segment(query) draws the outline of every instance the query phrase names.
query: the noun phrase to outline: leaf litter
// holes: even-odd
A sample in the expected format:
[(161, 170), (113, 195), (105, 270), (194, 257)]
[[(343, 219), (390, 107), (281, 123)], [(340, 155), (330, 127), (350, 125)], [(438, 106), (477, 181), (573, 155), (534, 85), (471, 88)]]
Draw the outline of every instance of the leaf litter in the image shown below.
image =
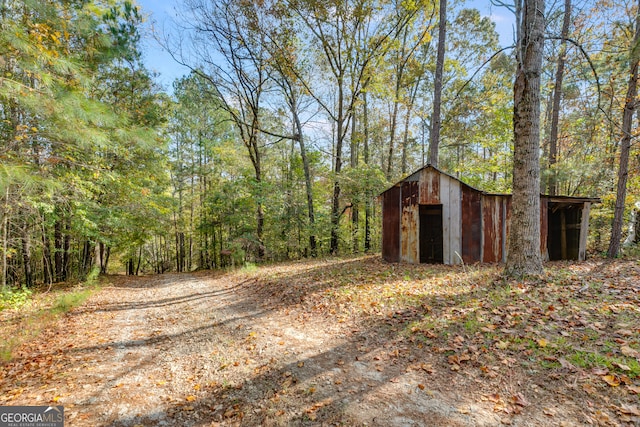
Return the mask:
[(13, 360), (2, 365), (0, 376), (0, 405), (62, 403), (70, 425), (132, 426), (137, 425), (400, 425), (417, 424), (463, 426), (524, 425), (639, 425), (638, 396), (640, 385), (640, 267), (636, 261), (591, 261), (583, 263), (549, 263), (545, 279), (516, 282), (503, 280), (499, 265), (475, 265), (462, 267), (389, 264), (374, 256), (293, 262), (225, 273), (204, 272), (136, 278), (110, 277), (111, 284), (43, 332), (14, 351)]

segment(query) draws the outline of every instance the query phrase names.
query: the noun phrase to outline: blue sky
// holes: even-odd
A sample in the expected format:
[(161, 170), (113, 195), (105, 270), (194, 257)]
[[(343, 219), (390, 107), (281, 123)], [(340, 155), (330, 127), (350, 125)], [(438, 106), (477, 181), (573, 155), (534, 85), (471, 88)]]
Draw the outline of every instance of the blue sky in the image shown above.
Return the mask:
[[(160, 46), (151, 36), (151, 28), (162, 31), (163, 28), (170, 28), (172, 24), (171, 18), (175, 16), (183, 0), (136, 0), (142, 9), (144, 14), (147, 18), (146, 28), (144, 32), (144, 61), (149, 69), (159, 73), (159, 82), (166, 90), (171, 91), (171, 85), (174, 80), (188, 73), (188, 69), (175, 62), (168, 53), (163, 50)], [(479, 9), (484, 16), (489, 16), (495, 22), (502, 46), (513, 45), (513, 14), (504, 8), (492, 6), (489, 0), (470, 0), (465, 3), (465, 7), (473, 7)]]

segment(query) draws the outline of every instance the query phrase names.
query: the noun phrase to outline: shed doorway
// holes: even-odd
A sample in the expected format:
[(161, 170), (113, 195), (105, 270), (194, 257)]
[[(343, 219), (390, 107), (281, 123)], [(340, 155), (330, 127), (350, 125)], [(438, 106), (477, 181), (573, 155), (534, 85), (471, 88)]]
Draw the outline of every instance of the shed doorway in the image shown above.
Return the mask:
[(419, 205), (420, 227), (419, 242), (420, 254), (420, 263), (443, 263), (443, 209), (442, 205)]
[(580, 249), (580, 236), (582, 216), (582, 204), (562, 203), (550, 202), (548, 214), (548, 240), (547, 247), (550, 260), (578, 260)]

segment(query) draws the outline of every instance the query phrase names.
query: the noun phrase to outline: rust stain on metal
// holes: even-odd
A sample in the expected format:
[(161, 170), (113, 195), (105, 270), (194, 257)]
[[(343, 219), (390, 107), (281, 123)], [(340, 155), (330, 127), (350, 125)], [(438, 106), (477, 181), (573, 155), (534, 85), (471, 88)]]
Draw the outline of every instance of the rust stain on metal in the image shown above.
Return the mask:
[(384, 259), (390, 262), (398, 262), (400, 259), (400, 187), (392, 187), (383, 194), (382, 225), (382, 234), (383, 238), (382, 247), (382, 255)]
[(484, 238), (484, 246), (483, 248), (484, 256), (483, 262), (499, 262), (502, 258), (502, 221), (503, 219), (501, 198), (494, 196), (485, 196), (483, 210)]
[(401, 249), (400, 256), (401, 260), (411, 263), (419, 263), (418, 252), (419, 229), (418, 218), (418, 209), (419, 183), (415, 182), (404, 182), (402, 185), (402, 211), (400, 221), (400, 235)]
[(420, 179), (420, 204), (440, 204), (440, 173), (432, 169), (424, 169)]
[(462, 257), (465, 263), (471, 263), (481, 261), (482, 220), (481, 203), (482, 194), (477, 191), (463, 184), (462, 189), (462, 205), (461, 203), (462, 223), (461, 237), (462, 241)]

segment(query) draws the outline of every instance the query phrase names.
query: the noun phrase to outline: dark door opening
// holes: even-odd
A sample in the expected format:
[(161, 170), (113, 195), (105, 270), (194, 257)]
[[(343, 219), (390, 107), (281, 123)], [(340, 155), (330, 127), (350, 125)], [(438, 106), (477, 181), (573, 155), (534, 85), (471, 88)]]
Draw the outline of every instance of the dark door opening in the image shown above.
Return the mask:
[(565, 203), (557, 203), (549, 202), (548, 227), (548, 236), (547, 247), (550, 260), (577, 260), (579, 256), (580, 234), (582, 211), (582, 205)]
[(443, 224), (442, 205), (419, 205), (420, 227), (419, 243), (420, 249), (420, 263), (443, 263)]

